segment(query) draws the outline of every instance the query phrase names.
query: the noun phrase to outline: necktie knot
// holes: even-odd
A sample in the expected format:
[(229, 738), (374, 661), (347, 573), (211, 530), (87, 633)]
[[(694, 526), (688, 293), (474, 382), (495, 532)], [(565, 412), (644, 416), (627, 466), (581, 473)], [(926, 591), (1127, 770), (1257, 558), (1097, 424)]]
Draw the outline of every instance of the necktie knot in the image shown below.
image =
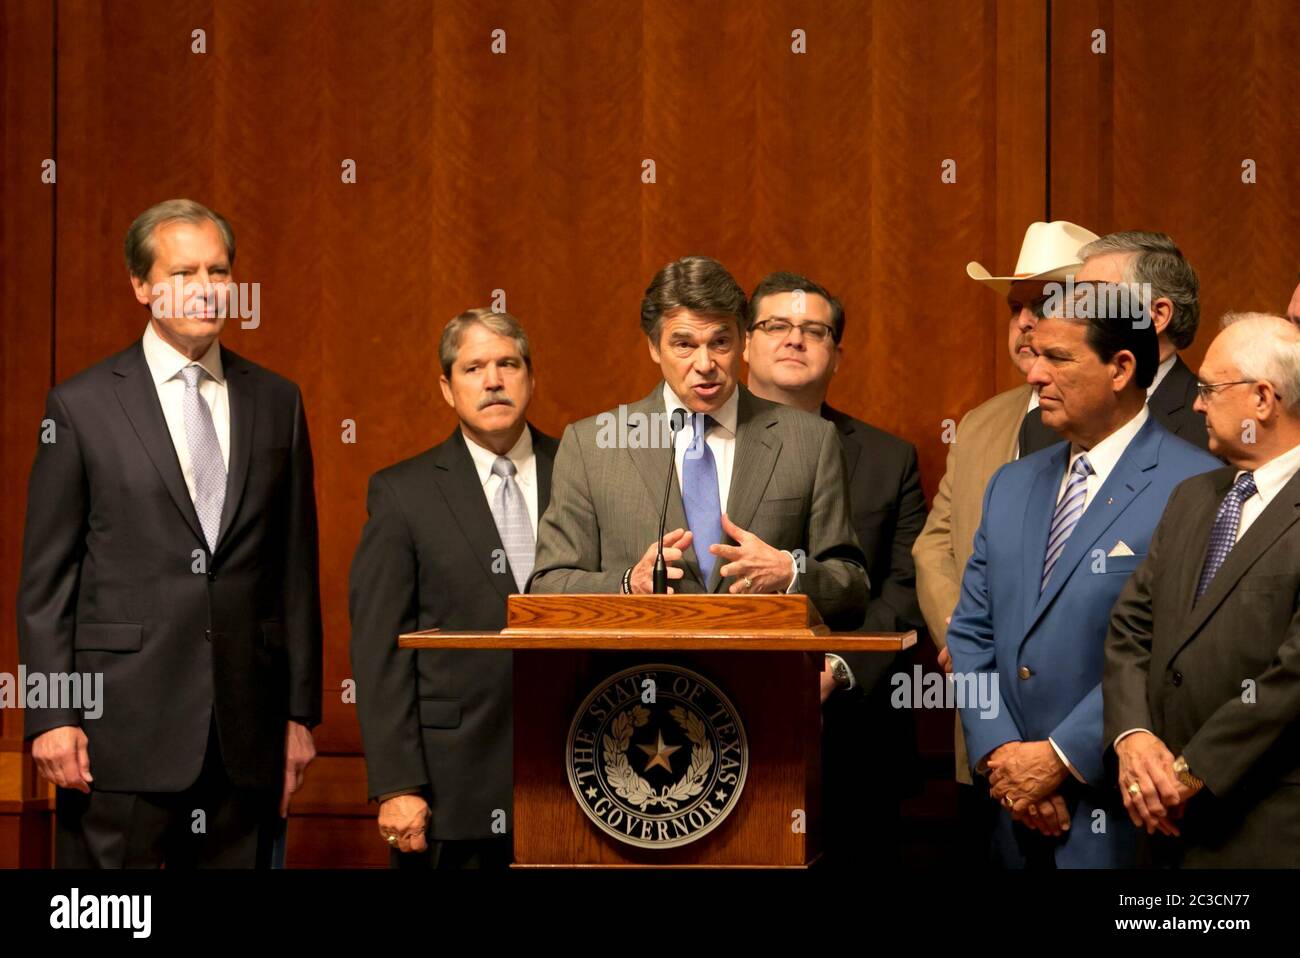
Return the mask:
[(1071, 471), (1074, 476), (1086, 477), (1095, 473), (1085, 452), (1074, 463)]
[(710, 427), (715, 424), (716, 420), (711, 415), (695, 413), (692, 417), (694, 429), (693, 441), (699, 441), (704, 437)]
[(514, 476), (517, 470), (515, 464), (508, 457), (502, 456), (498, 456), (492, 464), (492, 473), (503, 478), (508, 478)]
[(199, 364), (191, 364), (181, 369), (179, 373), (188, 388), (194, 388), (198, 385), (205, 370)]
[(1238, 502), (1243, 502), (1253, 496), (1258, 491), (1253, 476), (1253, 472), (1248, 471), (1242, 473), (1236, 480), (1229, 494), (1234, 496)]

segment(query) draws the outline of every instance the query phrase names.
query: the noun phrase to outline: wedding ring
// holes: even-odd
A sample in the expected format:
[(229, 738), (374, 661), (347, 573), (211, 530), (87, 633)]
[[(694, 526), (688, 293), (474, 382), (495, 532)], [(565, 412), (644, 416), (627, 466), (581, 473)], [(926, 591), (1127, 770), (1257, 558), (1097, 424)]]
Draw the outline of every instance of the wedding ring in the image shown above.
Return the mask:
[(390, 845), (396, 845), (398, 842), (398, 837), (394, 834), (389, 834), (385, 836), (386, 842)]
[(745, 585), (746, 591), (749, 591), (752, 587), (752, 581), (750, 577), (746, 576), (742, 579)]
[(1009, 808), (1014, 808), (1014, 802), (1009, 794), (1004, 796), (1003, 803)]
[(1136, 797), (1141, 793), (1140, 786), (1135, 782), (1131, 782), (1127, 789), (1129, 794)]

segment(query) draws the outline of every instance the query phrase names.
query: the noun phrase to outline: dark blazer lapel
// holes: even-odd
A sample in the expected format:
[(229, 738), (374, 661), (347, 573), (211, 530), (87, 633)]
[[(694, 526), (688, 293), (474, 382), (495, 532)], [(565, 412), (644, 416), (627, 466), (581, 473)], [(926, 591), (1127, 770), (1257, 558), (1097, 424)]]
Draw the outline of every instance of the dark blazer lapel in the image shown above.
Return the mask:
[[(637, 449), (628, 445), (626, 450), (636, 469), (654, 506), (654, 516), (657, 521), (672, 462), (672, 452), (663, 446), (658, 430), (664, 429), (663, 418), (667, 413), (663, 400), (663, 383), (659, 382), (648, 396), (628, 407), (629, 433), (632, 427), (632, 416), (638, 414), (645, 417), (641, 441)], [(680, 477), (677, 477), (670, 488), (665, 526), (667, 531), (677, 528), (688, 529), (680, 487)], [(702, 588), (705, 583), (693, 545), (683, 555), (682, 567), (685, 574), (691, 576)], [(626, 441), (626, 434), (619, 439)]]
[(862, 449), (861, 443), (855, 433), (854, 423), (851, 417), (846, 416), (828, 405), (823, 403), (821, 414), (835, 425), (840, 438), (845, 460), (845, 471), (846, 483), (851, 488)]
[(1024, 596), (1022, 620), (1025, 624), (1021, 637), (1027, 634), (1033, 613), (1040, 600), (1040, 585), (1048, 538), (1060, 483), (1068, 463), (1069, 447), (1066, 443), (1057, 448), (1039, 467), (1028, 498), (1023, 526), (1021, 579)]
[(493, 553), (504, 548), (472, 458), (459, 426), (451, 436), (436, 448), (434, 478), (442, 492), (452, 515), (469, 545), (469, 551), (481, 565), (485, 574), (505, 599), (513, 592), (514, 576), (493, 572)]
[(1188, 505), (1188, 523), (1193, 525), (1190, 542), (1178, 558), (1177, 587), (1177, 607), (1185, 617), (1191, 614), (1209, 540), (1219, 505), (1235, 480), (1236, 468), (1227, 468), (1214, 472), (1213, 491), (1208, 500)]
[[(1283, 488), (1255, 520), (1232, 549), (1204, 595), (1192, 609), (1170, 655), (1172, 660), (1233, 589), (1242, 577), (1286, 531), (1300, 519), (1300, 472)], [(1198, 562), (1196, 573), (1199, 581), (1201, 568)], [(1215, 515), (1220, 500), (1216, 498)]]
[(184, 479), (180, 464), (144, 354), (142, 344), (137, 342), (135, 346), (122, 354), (114, 368), (117, 397), (169, 494), (200, 543), (206, 546), (206, 541)]
[(1195, 377), (1180, 357), (1176, 357), (1174, 363), (1157, 389), (1148, 399), (1148, 404), (1151, 409), (1167, 418), (1173, 416), (1190, 404), (1189, 393), (1194, 395)]
[(224, 500), (217, 543), (218, 550), (233, 521), (244, 492), (250, 464), (256, 418), (257, 380), (250, 373), (251, 366), (241, 358), (223, 347), (221, 353), (230, 411), (230, 457), (226, 492)]
[[(730, 486), (726, 513), (731, 521), (742, 529), (748, 529), (769, 483), (782, 446), (781, 440), (774, 427), (780, 420), (771, 410), (765, 410), (745, 387), (737, 385), (739, 392), (737, 425)], [(720, 572), (722, 562), (715, 563), (708, 587), (709, 592), (717, 591), (723, 581)]]
[(549, 504), (551, 489), (551, 480), (554, 461), (553, 449), (548, 445), (543, 445), (539, 440), (540, 433), (529, 423), (528, 427), (532, 436), (537, 475), (538, 491), (537, 516), (539, 523)]
[(1098, 490), (1067, 540), (1046, 589), (1042, 593), (1027, 628), (1031, 628), (1097, 542), (1143, 490), (1151, 483), (1144, 473), (1158, 465), (1158, 450), (1163, 430), (1153, 418), (1148, 418), (1119, 459), (1111, 474)]

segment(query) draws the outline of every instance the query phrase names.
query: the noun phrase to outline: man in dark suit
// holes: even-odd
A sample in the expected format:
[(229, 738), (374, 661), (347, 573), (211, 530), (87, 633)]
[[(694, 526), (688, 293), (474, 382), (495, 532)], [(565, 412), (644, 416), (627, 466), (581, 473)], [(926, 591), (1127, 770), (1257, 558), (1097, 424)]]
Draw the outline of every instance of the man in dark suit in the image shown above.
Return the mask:
[[(748, 386), (758, 396), (821, 416), (834, 424), (843, 449), (854, 531), (864, 552), (869, 592), (863, 630), (891, 632), (925, 628), (916, 595), (912, 547), (927, 518), (915, 448), (910, 443), (829, 407), (824, 400), (843, 355), (844, 310), (837, 298), (812, 280), (796, 274), (780, 272), (765, 277), (749, 297), (749, 335), (743, 356), (749, 368)], [(879, 864), (896, 863), (900, 849), (900, 800), (918, 785), (915, 722), (911, 710), (891, 708), (889, 675), (899, 666), (911, 673), (911, 651), (899, 656), (865, 653), (828, 656), (821, 689), (823, 708), (823, 809), (827, 837), (825, 863), (859, 867), (865, 858)]]
[(321, 703), (321, 634), (313, 465), (302, 398), (295, 384), (219, 346), (235, 252), (234, 234), (224, 218), (189, 200), (169, 200), (142, 213), (127, 231), (126, 258), (136, 299), (153, 313), (142, 340), (52, 389), (30, 482), (19, 603), (19, 649), (29, 673), (102, 673), (104, 702), (98, 718), (67, 702), (24, 712), (37, 769), (56, 787), (56, 864), (74, 867), (267, 867), (277, 810), (282, 818), (314, 752), (310, 728), (319, 722)]
[(1171, 433), (1205, 450), (1208, 442), (1204, 418), (1194, 407), (1196, 396), (1196, 378), (1177, 353), (1193, 344), (1199, 322), (1199, 282), (1194, 269), (1168, 234), (1143, 231), (1127, 231), (1105, 235), (1083, 247), (1079, 252), (1085, 263), (1078, 276), (1101, 282), (1148, 284), (1151, 292), (1150, 317), (1158, 335), (1159, 361), (1155, 377), (1148, 391), (1148, 406), (1155, 419)]
[(1146, 831), (1150, 863), (1188, 867), (1300, 867), (1300, 563), (1300, 333), (1280, 316), (1229, 315), (1201, 365), (1198, 408), (1206, 414), (1210, 449), (1231, 465), (1188, 480), (1175, 489), (1154, 535), (1147, 558), (1127, 584), (1113, 610), (1107, 643), (1104, 685), (1105, 740), (1114, 744), (1118, 780), (1132, 823)]
[(509, 863), (512, 804), (512, 653), (505, 651), (399, 649), (398, 634), (427, 629), (487, 631), (505, 628), (507, 595), (522, 591), (533, 566), (537, 521), (548, 505), (556, 441), (527, 424), (526, 415), (534, 385), (528, 340), (518, 321), (508, 314), (475, 308), (455, 318), (445, 327), (440, 344), (442, 394), (461, 422), (442, 444), (375, 474), (369, 483), (367, 522), (352, 565), (350, 586), (351, 650), (371, 797), (380, 802), (378, 825), (381, 838), (390, 844), (393, 867), (501, 867)]
[[(720, 263), (708, 257), (687, 257), (666, 265), (653, 279), (643, 300), (641, 322), (651, 357), (665, 376), (642, 401), (567, 426), (557, 454), (553, 498), (539, 529), (536, 569), (529, 587), (534, 593), (651, 592), (661, 512), (670, 471), (669, 453), (676, 455), (678, 482), (670, 488), (664, 555), (671, 589), (696, 593), (805, 593), (831, 629), (852, 628), (861, 623), (866, 601), (864, 560), (852, 529), (842, 453), (834, 428), (822, 419), (754, 396), (738, 383), (745, 324), (745, 293)], [(685, 425), (672, 439), (666, 426), (676, 410), (683, 410)]]
[(1132, 864), (1136, 838), (1103, 771), (1102, 696), (1103, 647), (1111, 608), (1125, 581), (1146, 553), (1152, 531), (1172, 489), (1184, 479), (1215, 467), (1214, 458), (1171, 435), (1151, 416), (1145, 400), (1159, 355), (1153, 325), (1127, 304), (1115, 311), (1098, 295), (1094, 305), (1050, 314), (1037, 324), (1030, 342), (1036, 358), (1027, 379), (1038, 390), (1043, 422), (1069, 440), (1002, 466), (989, 481), (973, 551), (947, 635), (972, 770), (987, 774), (992, 796), (1003, 804), (994, 838), (997, 857), (1007, 867), (1126, 867)]

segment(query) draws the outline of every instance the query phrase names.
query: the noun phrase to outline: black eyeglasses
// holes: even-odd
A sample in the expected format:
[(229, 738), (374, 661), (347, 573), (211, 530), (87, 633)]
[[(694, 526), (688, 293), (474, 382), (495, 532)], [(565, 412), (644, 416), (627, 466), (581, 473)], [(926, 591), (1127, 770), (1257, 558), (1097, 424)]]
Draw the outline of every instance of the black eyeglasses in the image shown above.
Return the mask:
[(799, 330), (803, 336), (816, 343), (824, 343), (833, 336), (833, 329), (830, 325), (819, 322), (807, 322), (800, 324), (796, 324), (784, 319), (771, 319), (755, 323), (751, 328), (759, 330), (775, 338), (782, 339), (793, 329)]

